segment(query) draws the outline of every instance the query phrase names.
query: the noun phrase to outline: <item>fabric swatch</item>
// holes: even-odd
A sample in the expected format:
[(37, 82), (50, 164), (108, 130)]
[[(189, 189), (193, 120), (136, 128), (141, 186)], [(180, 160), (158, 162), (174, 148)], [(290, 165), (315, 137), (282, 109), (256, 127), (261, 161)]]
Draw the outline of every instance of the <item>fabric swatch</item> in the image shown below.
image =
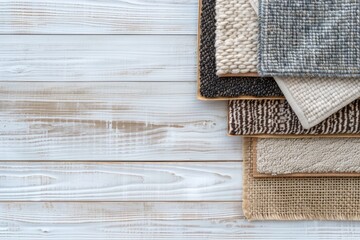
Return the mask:
[(244, 147), (244, 161), (243, 190), (243, 209), (245, 217), (250, 220), (360, 220), (360, 183), (360, 178), (356, 177), (326, 177), (286, 178), (275, 177), (265, 178), (253, 178), (253, 159), (251, 138), (245, 138)]
[(273, 78), (243, 77), (233, 77), (219, 78), (216, 74), (215, 45), (215, 33), (216, 27), (215, 23), (216, 21), (215, 17), (216, 13), (215, 6), (215, 0), (203, 0), (201, 5), (200, 36), (199, 59), (199, 96), (206, 99), (213, 99), (220, 98), (224, 99), (254, 97), (278, 97), (284, 96)]
[(348, 78), (328, 78), (324, 77), (312, 78), (288, 77), (275, 77), (275, 79), (286, 98), (292, 109), (298, 117), (300, 122), (305, 129), (313, 127), (355, 100), (360, 98), (360, 79)]
[(298, 118), (289, 105), (287, 101), (283, 100), (238, 100), (229, 102), (229, 135), (294, 135), (298, 136), (317, 135), (330, 135), (341, 134), (345, 135), (352, 134), (350, 135), (360, 134), (360, 100), (356, 100), (329, 117), (317, 125), (309, 129), (304, 129), (300, 123)]
[(253, 138), (253, 150), (256, 157), (256, 171), (261, 174), (279, 175), (290, 174), (296, 174), (300, 173), (304, 174), (347, 173), (360, 173), (360, 138), (283, 138)]
[(257, 14), (249, 0), (216, 0), (216, 39), (215, 43), (216, 51), (216, 61), (217, 75), (231, 74), (256, 73), (258, 61), (257, 55), (258, 43), (258, 23)]
[(258, 13), (259, 7), (259, 2), (258, 1), (260, 0), (249, 0), (249, 1), (257, 16), (258, 16), (259, 12)]
[(278, 0), (260, 0), (260, 9), (259, 13), (260, 17), (259, 50), (259, 72), (261, 76), (312, 76), (316, 77), (320, 76), (335, 77), (360, 77), (360, 71), (360, 0), (322, 1), (317, 1), (295, 0), (290, 1)]

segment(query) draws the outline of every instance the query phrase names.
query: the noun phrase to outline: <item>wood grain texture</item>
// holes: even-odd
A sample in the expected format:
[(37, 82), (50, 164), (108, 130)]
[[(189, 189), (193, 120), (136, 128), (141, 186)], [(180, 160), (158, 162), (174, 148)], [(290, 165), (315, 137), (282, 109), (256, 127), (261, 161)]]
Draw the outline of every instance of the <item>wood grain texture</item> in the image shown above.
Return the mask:
[(226, 135), (227, 130), (227, 102), (202, 102), (195, 99), (196, 87), (194, 83), (79, 83), (21, 83), (0, 83), (0, 160), (96, 160), (100, 161), (111, 160), (153, 160), (157, 161), (164, 160), (174, 161), (179, 160), (241, 160), (241, 138), (231, 138)]
[(104, 1), (94, 0), (53, 0), (49, 1), (43, 0), (0, 0), (0, 34), (196, 34), (197, 10), (197, 0), (122, 0), (108, 0)]
[(80, 240), (145, 239), (238, 239), (241, 221), (241, 203), (235, 203), (7, 203), (0, 203), (0, 211), (4, 214), (0, 214), (0, 239), (5, 240), (48, 240), (56, 240), (73, 239)]
[(57, 163), (41, 162), (0, 162), (0, 201), (235, 201), (241, 201), (241, 162), (209, 163), (124, 163), (93, 163), (85, 162), (81, 163), (61, 162)]
[(36, 203), (0, 203), (0, 239), (5, 240), (52, 240), (75, 239), (79, 240), (126, 239), (173, 239), (177, 240), (184, 239), (190, 240), (217, 239), (231, 239), (235, 240), (244, 239), (286, 239), (325, 239), (329, 240), (348, 239), (360, 239), (360, 222), (329, 222), (324, 221), (298, 222), (249, 222), (244, 219), (240, 202), (211, 203), (213, 202), (189, 203), (180, 202), (176, 203), (165, 202), (143, 203), (139, 202), (135, 203), (56, 203), (52, 202)]
[(184, 81), (196, 82), (196, 36), (191, 36), (131, 35), (114, 36), (110, 35), (94, 35), (88, 36), (78, 35), (74, 36), (70, 35), (2, 35), (0, 39), (0, 81), (113, 81), (117, 82), (134, 81), (148, 82), (153, 81), (165, 81), (169, 82)]

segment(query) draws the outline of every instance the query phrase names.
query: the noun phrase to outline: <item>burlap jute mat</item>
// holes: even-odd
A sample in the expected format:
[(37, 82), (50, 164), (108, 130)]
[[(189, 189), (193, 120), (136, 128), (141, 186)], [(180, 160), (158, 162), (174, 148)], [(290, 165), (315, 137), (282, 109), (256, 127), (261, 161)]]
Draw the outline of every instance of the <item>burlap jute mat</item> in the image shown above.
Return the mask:
[(250, 220), (360, 220), (360, 177), (320, 177), (298, 178), (253, 178), (253, 157), (251, 149), (251, 138), (245, 138), (244, 149), (244, 165), (243, 188), (243, 209), (245, 217)]

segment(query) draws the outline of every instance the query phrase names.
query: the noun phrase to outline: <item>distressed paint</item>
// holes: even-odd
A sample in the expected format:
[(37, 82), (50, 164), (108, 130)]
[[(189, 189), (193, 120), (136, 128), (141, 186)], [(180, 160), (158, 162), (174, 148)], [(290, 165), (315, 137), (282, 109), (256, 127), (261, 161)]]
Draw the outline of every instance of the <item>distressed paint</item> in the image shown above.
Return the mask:
[(196, 82), (196, 36), (192, 35), (171, 36), (165, 35), (4, 35), (0, 36), (0, 81), (71, 81), (75, 82), (82, 81), (107, 81), (118, 82), (137, 81), (141, 82), (162, 81), (170, 82), (185, 81)]
[(0, 203), (0, 236), (7, 240), (53, 240), (74, 239), (78, 240), (123, 239), (153, 239), (198, 240), (209, 239), (213, 240), (224, 239), (240, 240), (247, 239), (274, 239), (279, 240), (300, 239), (322, 239), (327, 240), (350, 239), (360, 239), (360, 222), (313, 221), (287, 222), (283, 221), (249, 222), (245, 220), (241, 208), (241, 202), (180, 202), (176, 203), (166, 202), (136, 202), (116, 203), (112, 202), (82, 203), (60, 203), (56, 202), (30, 203), (14, 202), (12, 203)]
[(94, 0), (53, 0), (49, 1), (43, 0), (0, 0), (0, 34), (196, 34), (197, 28), (197, 0), (122, 0), (108, 0), (104, 1)]
[(121, 161), (139, 160), (172, 161), (200, 160), (204, 161), (219, 160), (241, 160), (241, 138), (231, 138), (226, 135), (227, 129), (227, 108), (226, 102), (204, 102), (196, 100), (195, 96), (196, 88), (195, 84), (183, 82), (173, 83), (150, 82), (142, 83), (84, 83), (34, 82), (30, 83), (22, 82), (0, 83), (0, 160), (70, 160)]
[(84, 162), (80, 163), (66, 162), (51, 163), (47, 162), (0, 162), (0, 201), (103, 201), (241, 201), (241, 162), (219, 162), (213, 163), (207, 162), (199, 163), (195, 162), (173, 163), (95, 163)]

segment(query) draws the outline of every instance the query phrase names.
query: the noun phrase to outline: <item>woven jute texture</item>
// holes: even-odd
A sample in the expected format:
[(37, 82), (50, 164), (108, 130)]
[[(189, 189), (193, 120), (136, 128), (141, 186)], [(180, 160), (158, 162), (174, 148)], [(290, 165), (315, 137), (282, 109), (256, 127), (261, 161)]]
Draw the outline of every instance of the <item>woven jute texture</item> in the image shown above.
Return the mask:
[(293, 0), (289, 1), (279, 0), (260, 0), (260, 16), (259, 71), (262, 76), (303, 76), (356, 77), (360, 76), (360, 33), (360, 0), (321, 1)]
[(319, 177), (297, 178), (253, 178), (253, 157), (251, 149), (251, 138), (245, 138), (244, 149), (244, 164), (243, 187), (243, 209), (245, 217), (250, 220), (360, 220), (360, 178), (356, 177)]
[(212, 99), (219, 98), (240, 98), (249, 96), (254, 97), (279, 97), (284, 96), (273, 78), (243, 77), (233, 77), (219, 78), (216, 74), (215, 45), (215, 29), (216, 31), (215, 18), (215, 0), (203, 0), (201, 6), (200, 32), (199, 67), (199, 97)]
[(323, 121), (327, 118), (347, 105), (360, 97), (360, 78), (334, 78), (322, 77), (312, 78), (290, 77), (275, 77), (276, 80), (280, 88), (283, 92), (292, 109), (298, 117), (303, 127), (307, 129), (312, 127)]
[(341, 134), (346, 135), (360, 135), (360, 100), (356, 100), (317, 125), (309, 129), (304, 129), (300, 123), (298, 118), (289, 105), (287, 101), (283, 100), (238, 100), (229, 102), (229, 135), (296, 135), (300, 136), (313, 135), (337, 135)]
[(252, 5), (250, 0), (216, 0), (216, 40), (215, 44), (216, 50), (216, 61), (217, 75), (232, 74), (240, 74), (252, 72), (256, 73), (258, 62), (257, 56), (258, 42), (258, 23), (257, 14)]
[(339, 175), (357, 173), (357, 176), (360, 176), (360, 138), (253, 138), (253, 154), (256, 155), (256, 166), (255, 173), (273, 175), (288, 175), (301, 174), (304, 176), (308, 176), (320, 174), (324, 175), (329, 174)]

